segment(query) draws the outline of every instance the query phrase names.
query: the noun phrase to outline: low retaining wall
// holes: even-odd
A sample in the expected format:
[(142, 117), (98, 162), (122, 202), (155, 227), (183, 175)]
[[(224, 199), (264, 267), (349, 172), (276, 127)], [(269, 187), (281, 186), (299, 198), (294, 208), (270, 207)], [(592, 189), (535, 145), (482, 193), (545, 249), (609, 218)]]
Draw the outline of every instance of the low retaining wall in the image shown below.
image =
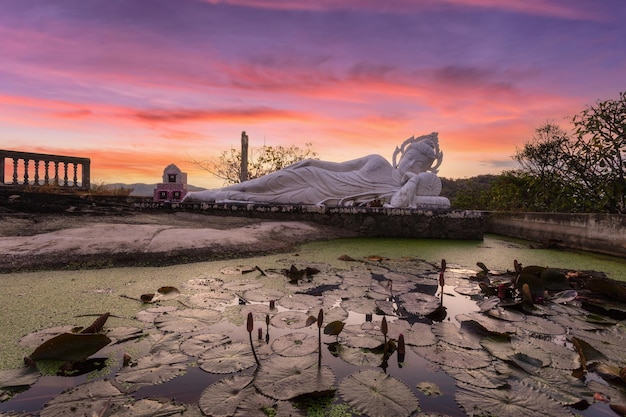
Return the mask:
[(520, 238), (550, 245), (556, 245), (576, 249), (601, 253), (622, 257), (626, 257), (626, 215), (595, 214), (553, 213), (533, 213), (489, 212), (485, 214), (485, 232)]
[(484, 235), (483, 213), (478, 211), (437, 211), (410, 209), (359, 207), (302, 206), (288, 205), (180, 203), (153, 202), (152, 198), (117, 196), (31, 193), (22, 191), (4, 190), (0, 187), (0, 212), (48, 213), (97, 216), (101, 214), (120, 214), (139, 211), (162, 213), (178, 211), (188, 211), (217, 216), (236, 216), (258, 218), (279, 221), (306, 221), (351, 231), (358, 235), (366, 237), (459, 239), (463, 240), (482, 240)]
[[(483, 213), (475, 211), (436, 211), (412, 209), (364, 207), (345, 207), (246, 204), (171, 203), (171, 210), (178, 210), (200, 212), (210, 215), (227, 216), (242, 216), (276, 220), (308, 221), (328, 226), (350, 230), (366, 237), (458, 239), (467, 240), (482, 240), (484, 235)], [(159, 203), (141, 203), (141, 208), (146, 209)]]

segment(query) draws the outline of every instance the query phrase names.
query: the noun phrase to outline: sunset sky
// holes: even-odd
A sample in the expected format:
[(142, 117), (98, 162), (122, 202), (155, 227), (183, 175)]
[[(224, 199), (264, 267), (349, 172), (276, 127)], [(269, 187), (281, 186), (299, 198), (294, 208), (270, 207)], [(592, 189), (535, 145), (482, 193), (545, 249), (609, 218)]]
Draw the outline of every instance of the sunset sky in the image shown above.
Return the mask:
[(390, 160), (394, 149), (408, 137), (438, 131), (444, 158), (439, 175), (455, 179), (514, 168), (511, 156), (533, 133), (534, 129), (549, 120), (567, 127), (569, 118), (599, 100), (614, 99), (626, 88), (626, 2), (622, 0), (65, 0), (0, 0), (0, 149), (91, 157), (92, 182), (159, 183), (164, 167), (172, 162), (188, 173), (190, 184), (212, 188), (223, 184), (189, 162), (214, 157), (232, 146), (238, 147), (242, 130), (247, 132), (251, 146), (312, 143), (322, 160), (342, 161), (377, 152)]

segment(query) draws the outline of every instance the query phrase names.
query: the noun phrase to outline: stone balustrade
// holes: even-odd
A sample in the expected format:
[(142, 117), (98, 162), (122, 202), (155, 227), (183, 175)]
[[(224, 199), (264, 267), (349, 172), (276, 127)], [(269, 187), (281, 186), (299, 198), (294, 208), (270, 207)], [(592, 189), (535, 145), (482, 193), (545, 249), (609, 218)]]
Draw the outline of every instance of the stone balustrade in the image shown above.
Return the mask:
[[(90, 189), (90, 159), (86, 158), (5, 150), (0, 150), (0, 186), (22, 188), (29, 186), (35, 187), (42, 186), (50, 186), (86, 190)], [(11, 167), (8, 174), (6, 171), (6, 167)]]

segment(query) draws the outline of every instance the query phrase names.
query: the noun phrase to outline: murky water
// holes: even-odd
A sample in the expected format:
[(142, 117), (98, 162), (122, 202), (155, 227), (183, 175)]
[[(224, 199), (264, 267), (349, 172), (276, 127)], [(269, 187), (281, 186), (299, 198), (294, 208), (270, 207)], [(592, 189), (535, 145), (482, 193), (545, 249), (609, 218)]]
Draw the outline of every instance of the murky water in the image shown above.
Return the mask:
[(300, 252), (306, 259), (327, 259), (339, 254), (347, 254), (354, 257), (376, 255), (396, 258), (405, 256), (424, 260), (438, 265), (443, 258), (451, 265), (478, 271), (477, 262), (482, 262), (492, 270), (499, 271), (512, 270), (515, 258), (523, 265), (535, 265), (576, 270), (592, 270), (605, 272), (609, 277), (617, 280), (626, 281), (626, 259), (589, 252), (538, 248), (531, 242), (494, 235), (486, 235), (483, 241), (403, 239), (344, 239), (331, 242), (320, 242), (305, 245)]

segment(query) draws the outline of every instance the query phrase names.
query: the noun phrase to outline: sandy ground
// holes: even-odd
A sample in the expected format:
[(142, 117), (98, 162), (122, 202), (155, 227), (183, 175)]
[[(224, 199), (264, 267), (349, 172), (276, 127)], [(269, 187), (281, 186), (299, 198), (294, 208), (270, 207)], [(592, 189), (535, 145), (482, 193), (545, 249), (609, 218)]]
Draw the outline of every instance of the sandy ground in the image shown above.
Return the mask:
[(0, 217), (0, 273), (44, 269), (79, 269), (124, 266), (159, 266), (191, 262), (239, 258), (272, 253), (289, 250), (299, 243), (352, 236), (351, 232), (304, 222), (271, 221), (239, 217), (225, 217), (181, 212), (156, 214), (136, 212), (130, 213), (92, 216), (64, 214), (5, 214)]

